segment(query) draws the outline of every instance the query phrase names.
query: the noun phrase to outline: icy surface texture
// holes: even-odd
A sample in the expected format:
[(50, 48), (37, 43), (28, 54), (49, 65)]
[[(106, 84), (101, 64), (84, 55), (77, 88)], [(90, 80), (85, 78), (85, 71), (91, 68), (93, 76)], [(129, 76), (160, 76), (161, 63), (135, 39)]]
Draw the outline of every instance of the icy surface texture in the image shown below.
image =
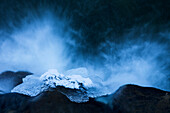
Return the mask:
[[(85, 71), (82, 73), (80, 73), (82, 69), (72, 70), (69, 71), (72, 72), (68, 75), (65, 75), (61, 74), (55, 69), (50, 69), (50, 70), (39, 77), (32, 75), (28, 76), (23, 79), (23, 83), (15, 87), (12, 91), (13, 92), (21, 93), (26, 95), (35, 96), (42, 92), (43, 91), (47, 90), (50, 88), (55, 88), (62, 93), (68, 97), (71, 101), (78, 102), (84, 102), (88, 101), (89, 97), (90, 97), (95, 94), (91, 93), (93, 92), (88, 92), (91, 91), (89, 90), (94, 91), (94, 85), (91, 79), (89, 78), (82, 77), (81, 75), (76, 75), (72, 74), (74, 73), (78, 70), (77, 74), (83, 74)], [(65, 89), (57, 88), (61, 86)], [(69, 72), (68, 70), (67, 74)]]
[(31, 76), (28, 76), (23, 79), (23, 83), (15, 87), (11, 92), (15, 92), (31, 96), (34, 96), (38, 95), (38, 94), (48, 88), (45, 86), (44, 87), (44, 83), (38, 78), (40, 77), (36, 77), (33, 75), (29, 75)]
[(83, 78), (82, 76), (78, 75), (74, 75), (66, 76), (62, 74), (58, 73), (58, 71), (54, 69), (52, 69), (42, 75), (40, 78), (47, 86), (54, 88), (57, 86), (63, 86), (67, 88), (77, 89), (84, 88), (92, 87), (93, 85), (93, 81), (92, 83), (91, 79), (87, 78)]

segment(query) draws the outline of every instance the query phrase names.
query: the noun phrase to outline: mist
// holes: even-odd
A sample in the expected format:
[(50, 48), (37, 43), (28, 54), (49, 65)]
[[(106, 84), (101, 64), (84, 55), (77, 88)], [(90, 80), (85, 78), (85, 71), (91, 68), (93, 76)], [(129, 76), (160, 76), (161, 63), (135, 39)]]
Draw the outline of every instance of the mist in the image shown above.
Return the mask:
[(0, 52), (1, 59), (0, 64), (1, 64), (0, 68), (1, 72), (5, 70), (14, 70), (12, 71), (20, 70), (31, 71), (35, 73), (36, 74), (41, 74), (47, 70), (51, 68), (55, 68), (61, 71), (67, 66), (67, 62), (69, 61), (69, 58), (66, 59), (65, 49), (65, 44), (63, 41), (68, 34), (67, 32), (64, 32), (64, 29), (66, 22), (62, 22), (62, 20), (55, 20), (55, 22), (54, 23), (54, 18), (52, 18), (52, 14), (49, 13), (51, 12), (47, 12), (43, 15), (47, 15), (46, 16), (39, 19), (35, 19), (35, 17), (31, 17), (34, 19), (31, 23), (24, 22), (27, 20), (23, 20), (22, 25), (22, 26), (19, 30), (15, 28), (13, 33), (8, 36), (11, 38), (8, 38), (3, 36), (1, 37), (5, 39), (1, 41), (1, 48), (0, 46), (1, 54)]
[[(139, 85), (144, 86), (154, 87), (166, 90), (170, 90), (169, 73), (169, 60), (168, 55), (169, 57), (168, 49), (169, 51), (168, 44), (169, 43), (166, 43), (162, 44), (156, 41), (142, 41), (137, 39), (135, 40), (126, 42), (119, 44), (108, 42), (104, 44), (104, 45), (107, 50), (106, 52), (101, 53), (105, 59), (104, 67), (111, 73), (107, 75), (110, 75), (106, 78), (106, 82), (103, 84), (108, 85), (108, 87), (119, 87), (123, 84), (135, 84)], [(135, 35), (129, 34), (133, 37)], [(159, 34), (158, 37), (160, 36)]]
[[(150, 20), (150, 15), (152, 14), (162, 15), (158, 13), (152, 12), (143, 16), (132, 15), (133, 10), (129, 9), (129, 14), (125, 14), (124, 11), (127, 7), (119, 7), (120, 9), (116, 12), (110, 12), (113, 17), (104, 16), (109, 12), (107, 8), (101, 6), (100, 1), (97, 2), (97, 9), (90, 7), (94, 2), (80, 2), (72, 3), (72, 2), (65, 4), (65, 2), (52, 4), (52, 2), (42, 1), (34, 6), (34, 1), (30, 1), (27, 5), (24, 1), (23, 3), (17, 2), (18, 6), (10, 6), (19, 9), (15, 11), (11, 10), (6, 10), (7, 15), (1, 17), (6, 18), (3, 23), (1, 20), (0, 39), (0, 72), (8, 70), (16, 71), (21, 70), (33, 72), (35, 76), (40, 76), (49, 69), (56, 69), (62, 73), (70, 69), (79, 68), (83, 67), (88, 70), (88, 75), (83, 75), (90, 78), (105, 94), (112, 93), (122, 85), (127, 84), (137, 84), (137, 85), (154, 87), (166, 90), (170, 90), (169, 66), (170, 62), (169, 57), (169, 49), (170, 51), (169, 43), (170, 40), (169, 25), (165, 18), (161, 25), (157, 24), (157, 20), (161, 20), (159, 16), (154, 16), (152, 20)], [(95, 12), (97, 16), (91, 16)], [(156, 5), (153, 7), (161, 8)], [(126, 16), (131, 14), (132, 17)], [(122, 4), (117, 2), (114, 4)], [(125, 18), (131, 18), (134, 20), (128, 19)], [(104, 4), (109, 7), (107, 3)], [(140, 8), (136, 8), (140, 11)]]

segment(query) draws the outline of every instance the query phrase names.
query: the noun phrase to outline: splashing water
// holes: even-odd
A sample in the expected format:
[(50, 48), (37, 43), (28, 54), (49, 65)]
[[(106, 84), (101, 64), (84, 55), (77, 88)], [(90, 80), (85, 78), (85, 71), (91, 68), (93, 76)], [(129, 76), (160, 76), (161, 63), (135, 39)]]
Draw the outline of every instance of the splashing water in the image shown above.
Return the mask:
[[(155, 87), (166, 90), (170, 90), (170, 78), (169, 71), (170, 59), (169, 54), (170, 46), (169, 20), (166, 15), (166, 3), (162, 1), (155, 1), (151, 4), (143, 1), (129, 1), (125, 2), (121, 0), (115, 1), (103, 2), (99, 0), (95, 2), (91, 1), (81, 1), (63, 2), (55, 0), (55, 2), (39, 2), (31, 1), (27, 3), (23, 2), (20, 3), (17, 1), (3, 2), (0, 6), (0, 13), (1, 17), (0, 22), (0, 71), (11, 70), (15, 71), (22, 70), (34, 72), (34, 74), (23, 79), (23, 83), (12, 90), (14, 91), (34, 96), (45, 90), (49, 87), (62, 86), (73, 89), (78, 89), (83, 86), (88, 97), (94, 97), (100, 95), (111, 94), (122, 85), (127, 84), (138, 84), (138, 85)], [(57, 69), (57, 71), (48, 72), (43, 75), (41, 74), (50, 69)], [(151, 10), (145, 12), (149, 7)]]

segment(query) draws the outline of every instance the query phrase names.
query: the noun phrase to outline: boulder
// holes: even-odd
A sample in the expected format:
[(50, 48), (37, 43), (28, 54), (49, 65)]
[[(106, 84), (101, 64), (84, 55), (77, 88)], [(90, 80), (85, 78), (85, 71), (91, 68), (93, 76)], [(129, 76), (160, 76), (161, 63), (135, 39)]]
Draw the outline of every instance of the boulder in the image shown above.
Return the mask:
[(143, 87), (135, 85), (125, 85), (121, 87), (112, 95), (112, 97), (111, 106), (116, 113), (170, 113), (170, 92), (150, 87)]
[(16, 93), (7, 93), (5, 94), (1, 94), (0, 97), (0, 113), (26, 113), (25, 110), (28, 104), (28, 102), (31, 97), (24, 95)]
[(119, 88), (115, 93), (107, 96), (101, 97), (102, 98), (107, 98), (109, 104), (105, 104), (97, 101), (96, 102), (94, 98), (90, 98), (88, 102), (78, 103), (70, 101), (64, 93), (74, 92), (67, 89), (68, 88), (60, 87), (55, 89), (51, 89), (47, 91), (45, 91), (36, 96), (32, 97), (21, 94), (15, 93), (0, 94), (0, 113), (170, 113), (170, 92), (161, 90), (159, 89), (148, 87), (143, 87), (135, 85), (124, 85)]
[(29, 104), (28, 111), (31, 113), (111, 113), (111, 109), (106, 105), (102, 103), (94, 101), (94, 99), (90, 99), (88, 102), (80, 103), (76, 103), (71, 101), (64, 95), (56, 90), (54, 91), (50, 91), (44, 92), (37, 96), (31, 99), (31, 100)]
[(111, 113), (111, 109), (106, 105), (102, 103), (94, 101), (94, 99), (90, 99), (88, 102), (82, 103), (76, 103), (71, 101), (64, 95), (56, 90), (54, 92), (54, 90), (52, 91), (47, 91), (43, 92), (38, 95), (34, 97), (30, 97), (25, 95), (14, 93), (12, 93), (0, 95), (0, 113)]
[(23, 82), (22, 79), (23, 78), (27, 76), (27, 75), (31, 75), (33, 73), (22, 71), (14, 72), (10, 71), (6, 71), (0, 74), (0, 94), (4, 93), (8, 93), (16, 86), (22, 83)]

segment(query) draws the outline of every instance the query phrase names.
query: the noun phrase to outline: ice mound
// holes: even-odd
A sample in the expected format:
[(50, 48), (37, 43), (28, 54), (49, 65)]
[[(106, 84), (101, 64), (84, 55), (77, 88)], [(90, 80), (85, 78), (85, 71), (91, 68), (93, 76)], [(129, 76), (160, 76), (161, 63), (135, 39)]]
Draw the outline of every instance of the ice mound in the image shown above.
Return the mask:
[(23, 83), (15, 87), (14, 88), (11, 92), (14, 92), (23, 94), (31, 96), (35, 96), (38, 95), (38, 94), (48, 88), (44, 85), (43, 81), (40, 80), (39, 77), (34, 76), (36, 75), (30, 75), (24, 78), (23, 79)]
[(40, 80), (44, 82), (45, 84), (46, 85), (50, 87), (55, 88), (57, 86), (63, 86), (67, 88), (75, 89), (86, 88), (93, 87), (93, 83), (90, 78), (83, 78), (82, 76), (78, 75), (74, 75), (66, 76), (62, 74), (60, 74), (57, 70), (53, 69), (50, 69), (49, 71), (43, 74), (40, 78)]
[[(23, 79), (23, 83), (15, 87), (11, 92), (15, 92), (31, 96), (35, 96), (42, 92), (43, 91), (47, 90), (50, 88), (54, 88), (58, 89), (61, 93), (65, 94), (71, 101), (78, 102), (84, 102), (88, 101), (89, 97), (92, 97), (89, 95), (93, 93), (90, 92), (90, 93), (87, 91), (93, 90), (94, 85), (91, 79), (89, 78), (82, 77), (81, 75), (76, 75), (72, 74), (77, 70), (70, 70), (72, 71), (72, 73), (68, 75), (64, 75), (60, 73), (55, 69), (50, 69), (49, 71), (40, 76), (31, 75), (24, 78)], [(61, 86), (65, 88), (65, 89), (58, 88)], [(78, 70), (82, 70), (83, 69), (78, 69)]]

